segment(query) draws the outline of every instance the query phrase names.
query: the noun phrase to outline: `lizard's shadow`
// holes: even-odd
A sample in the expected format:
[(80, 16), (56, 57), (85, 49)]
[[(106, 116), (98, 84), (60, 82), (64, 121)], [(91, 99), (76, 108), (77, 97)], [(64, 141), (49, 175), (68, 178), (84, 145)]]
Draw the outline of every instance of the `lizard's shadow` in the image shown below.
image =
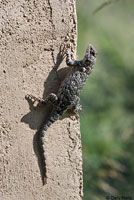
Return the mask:
[[(50, 113), (52, 109), (52, 107), (51, 105), (47, 105), (43, 106), (38, 105), (35, 107), (34, 107), (32, 102), (28, 99), (27, 99), (29, 106), (30, 112), (21, 118), (21, 122), (23, 122), (29, 125), (30, 128), (34, 130), (37, 130), (33, 138), (33, 148), (35, 153), (38, 160), (38, 164), (40, 171), (42, 179), (43, 184), (44, 184), (44, 180), (43, 179), (44, 175), (46, 175), (46, 166), (42, 166), (42, 162), (40, 156), (39, 136), (40, 127), (46, 119)], [(63, 57), (61, 54), (61, 50), (60, 50), (56, 58), (56, 62), (54, 66), (48, 76), (44, 83), (44, 87), (43, 98), (44, 100), (51, 92), (56, 93), (62, 81), (65, 77), (68, 71), (68, 67), (63, 68), (56, 71), (62, 62), (63, 61)], [(45, 167), (45, 169), (43, 168)]]

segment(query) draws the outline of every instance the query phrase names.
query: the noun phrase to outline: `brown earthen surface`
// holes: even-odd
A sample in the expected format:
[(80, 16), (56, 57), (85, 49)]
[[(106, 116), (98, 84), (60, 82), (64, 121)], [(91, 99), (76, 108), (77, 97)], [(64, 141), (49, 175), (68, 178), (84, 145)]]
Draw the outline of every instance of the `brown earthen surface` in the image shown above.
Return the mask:
[[(59, 53), (61, 44), (67, 41), (76, 52), (76, 21), (75, 4), (74, 0), (2, 0), (0, 3), (0, 12), (2, 16), (0, 20), (0, 50), (1, 54), (0, 75), (0, 148), (1, 163), (0, 168), (1, 172), (0, 199), (7, 200), (73, 200), (75, 199), (80, 200), (82, 195), (82, 160), (79, 121), (65, 118), (54, 123), (48, 130), (45, 139), (47, 163), (47, 174), (48, 178), (47, 185), (43, 186), (42, 184), (40, 170), (36, 153), (36, 146), (34, 145), (36, 132), (41, 124), (45, 116), (49, 114), (50, 107), (39, 107), (35, 108), (25, 100), (25, 95), (30, 93), (36, 96), (44, 97), (51, 92), (55, 92), (59, 86), (59, 80), (53, 68), (55, 66), (59, 66), (59, 69), (66, 67), (65, 62), (61, 60)], [(61, 69), (59, 73), (59, 78), (63, 79), (63, 73)]]

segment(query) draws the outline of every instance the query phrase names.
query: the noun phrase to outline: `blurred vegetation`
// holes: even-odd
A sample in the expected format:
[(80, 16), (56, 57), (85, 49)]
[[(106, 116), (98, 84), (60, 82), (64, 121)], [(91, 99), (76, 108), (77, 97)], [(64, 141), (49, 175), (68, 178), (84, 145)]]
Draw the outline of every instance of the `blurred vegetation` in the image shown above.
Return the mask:
[(116, 3), (117, 1), (121, 1), (119, 0), (106, 0), (96, 8), (93, 13), (95, 14), (96, 13), (106, 6), (112, 4), (112, 3)]
[(105, 7), (95, 14), (93, 13), (95, 9), (105, 2), (104, 0), (77, 0), (78, 30), (78, 54), (80, 59), (82, 57), (87, 46), (90, 43), (94, 45), (98, 52), (97, 62), (92, 73), (89, 78), (81, 95), (81, 103), (83, 107), (84, 114), (81, 113), (81, 128), (83, 152), (84, 188), (84, 195), (83, 200), (105, 200), (107, 195), (112, 195), (117, 197), (126, 196), (134, 197), (134, 54), (134, 46), (133, 42), (134, 34), (134, 0), (124, 1), (118, 1), (118, 2)]

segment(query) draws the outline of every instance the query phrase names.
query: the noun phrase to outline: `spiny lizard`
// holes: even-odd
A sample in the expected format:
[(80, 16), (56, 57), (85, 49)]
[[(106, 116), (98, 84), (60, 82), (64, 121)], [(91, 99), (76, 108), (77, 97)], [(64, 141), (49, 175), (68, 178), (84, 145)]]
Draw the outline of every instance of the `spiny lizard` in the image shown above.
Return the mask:
[(62, 82), (57, 94), (52, 93), (45, 99), (37, 98), (31, 95), (27, 95), (27, 98), (33, 101), (36, 101), (42, 104), (50, 103), (53, 105), (53, 109), (51, 113), (45, 122), (41, 127), (39, 131), (39, 136), (41, 152), (41, 157), (42, 163), (44, 167), (43, 184), (46, 184), (47, 177), (46, 174), (46, 167), (45, 154), (44, 137), (47, 130), (50, 125), (60, 118), (65, 112), (71, 111), (74, 115), (78, 115), (78, 111), (81, 110), (81, 106), (79, 103), (79, 96), (82, 89), (85, 84), (88, 77), (91, 72), (96, 61), (96, 55), (97, 55), (96, 51), (92, 45), (89, 45), (82, 60), (72, 60), (71, 58), (71, 54), (69, 50), (67, 50), (66, 55), (66, 64), (71, 68), (69, 72), (63, 82)]

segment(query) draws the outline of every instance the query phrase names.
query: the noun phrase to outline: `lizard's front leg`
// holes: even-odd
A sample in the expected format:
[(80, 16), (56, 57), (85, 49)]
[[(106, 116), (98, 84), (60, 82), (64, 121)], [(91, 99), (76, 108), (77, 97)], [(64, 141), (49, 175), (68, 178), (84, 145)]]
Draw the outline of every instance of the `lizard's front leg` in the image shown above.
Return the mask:
[(37, 101), (39, 104), (43, 104), (46, 105), (48, 103), (55, 105), (57, 105), (58, 101), (58, 98), (56, 94), (52, 93), (48, 95), (49, 96), (44, 99), (40, 98), (38, 98), (30, 94), (28, 94), (27, 93), (26, 98), (32, 101), (33, 103)]
[(76, 60), (72, 60), (70, 50), (67, 50), (66, 53), (66, 64), (69, 66), (79, 66), (80, 62), (81, 61)]

